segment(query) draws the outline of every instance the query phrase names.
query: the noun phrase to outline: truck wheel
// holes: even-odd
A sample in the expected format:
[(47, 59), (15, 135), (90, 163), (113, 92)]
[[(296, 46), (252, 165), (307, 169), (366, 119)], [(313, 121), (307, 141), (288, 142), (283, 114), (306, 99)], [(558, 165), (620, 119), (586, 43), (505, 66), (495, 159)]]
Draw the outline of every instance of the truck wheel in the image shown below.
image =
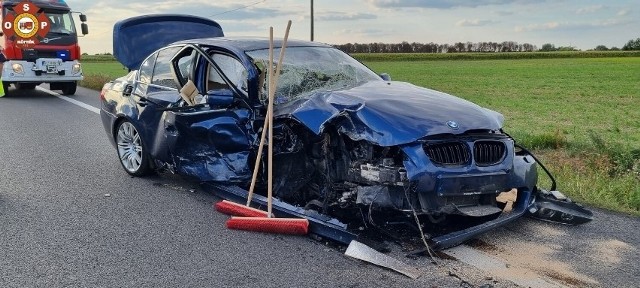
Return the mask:
[(34, 90), (36, 86), (36, 84), (34, 83), (15, 83), (16, 88), (19, 90)]
[(62, 89), (62, 94), (65, 95), (74, 95), (76, 91), (77, 87), (77, 82), (71, 82), (69, 83), (63, 83)]

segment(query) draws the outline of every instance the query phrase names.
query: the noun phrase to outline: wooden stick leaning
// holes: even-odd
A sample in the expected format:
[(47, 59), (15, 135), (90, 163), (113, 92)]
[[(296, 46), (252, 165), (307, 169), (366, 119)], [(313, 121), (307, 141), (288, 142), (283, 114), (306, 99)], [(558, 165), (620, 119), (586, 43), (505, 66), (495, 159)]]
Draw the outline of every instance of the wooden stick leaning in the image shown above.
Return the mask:
[[(272, 217), (272, 208), (273, 186), (273, 138), (273, 111), (275, 92), (286, 48), (290, 29), (292, 23), (289, 19), (282, 44), (278, 61), (272, 82), (270, 86), (268, 114), (269, 120), (269, 132), (268, 167), (268, 208), (267, 210), (269, 217)], [(273, 39), (271, 35), (270, 44), (270, 50), (273, 50)]]
[[(261, 135), (256, 161), (254, 167), (250, 188), (248, 194), (247, 202), (246, 206), (250, 206), (254, 191), (258, 172), (260, 165), (261, 156), (263, 151), (263, 147), (271, 118), (269, 108), (268, 108), (266, 113)], [(269, 79), (267, 90), (267, 94), (270, 95), (272, 90), (271, 86), (272, 84), (273, 72), (272, 68), (273, 64), (273, 27), (270, 27), (270, 34), (269, 38), (270, 40), (268, 65), (267, 65), (265, 73), (268, 73)], [(271, 103), (270, 96), (268, 96), (268, 102)]]
[(269, 141), (268, 168), (268, 217), (272, 217), (272, 202), (273, 186), (272, 163), (273, 158), (272, 141), (273, 132), (271, 122), (272, 122), (273, 106), (275, 95), (275, 91), (280, 72), (280, 68), (283, 60), (289, 33), (292, 22), (290, 20), (288, 23), (279, 57), (274, 73), (273, 68), (273, 27), (270, 27), (269, 58), (267, 69), (269, 77), (268, 88), (268, 107), (261, 135), (261, 138), (257, 154), (257, 158), (255, 163), (246, 206), (250, 206), (254, 191), (262, 153), (266, 136), (268, 129), (270, 142)]

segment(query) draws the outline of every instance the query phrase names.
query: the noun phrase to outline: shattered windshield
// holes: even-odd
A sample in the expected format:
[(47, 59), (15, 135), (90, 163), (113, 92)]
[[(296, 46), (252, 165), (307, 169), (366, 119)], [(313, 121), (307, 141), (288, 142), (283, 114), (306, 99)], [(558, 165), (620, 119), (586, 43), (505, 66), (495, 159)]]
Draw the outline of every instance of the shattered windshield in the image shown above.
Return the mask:
[[(327, 47), (291, 47), (286, 49), (280, 76), (277, 84), (275, 104), (283, 104), (297, 99), (304, 98), (317, 91), (327, 91), (352, 88), (370, 81), (381, 81), (381, 78), (365, 66), (339, 50)], [(247, 53), (261, 70), (268, 64), (268, 49), (248, 51)], [(267, 89), (268, 77), (261, 76), (261, 79), (267, 79), (261, 82), (260, 100), (264, 103), (267, 97)], [(280, 49), (274, 49), (274, 63), (279, 56)]]

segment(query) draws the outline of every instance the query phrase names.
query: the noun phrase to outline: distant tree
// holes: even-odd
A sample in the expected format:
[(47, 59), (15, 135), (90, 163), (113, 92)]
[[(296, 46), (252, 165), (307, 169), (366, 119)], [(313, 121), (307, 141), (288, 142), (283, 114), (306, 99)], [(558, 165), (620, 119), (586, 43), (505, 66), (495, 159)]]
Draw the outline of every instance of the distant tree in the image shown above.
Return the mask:
[(608, 48), (604, 45), (599, 45), (597, 46), (596, 46), (594, 50), (597, 51), (607, 51), (610, 49)]
[(577, 51), (579, 50), (572, 46), (561, 46), (557, 48), (557, 51)]
[(81, 56), (88, 56), (89, 54), (85, 52), (81, 54), (83, 55)]
[(544, 43), (539, 51), (548, 52), (552, 51), (556, 51), (557, 50), (555, 46), (555, 45), (548, 43), (545, 44)]
[(623, 47), (622, 50), (628, 51), (633, 50), (640, 50), (640, 38), (638, 38), (634, 40), (633, 39), (628, 41)]
[(614, 46), (609, 49), (611, 51), (620, 51), (620, 48)]

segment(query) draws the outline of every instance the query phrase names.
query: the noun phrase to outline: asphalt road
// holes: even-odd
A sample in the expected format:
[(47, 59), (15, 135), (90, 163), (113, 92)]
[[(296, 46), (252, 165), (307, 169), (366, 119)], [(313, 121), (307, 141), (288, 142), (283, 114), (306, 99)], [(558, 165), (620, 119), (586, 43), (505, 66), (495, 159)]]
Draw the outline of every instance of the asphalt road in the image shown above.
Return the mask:
[[(575, 286), (635, 287), (640, 281), (640, 219), (596, 210), (596, 221), (579, 227), (560, 226), (526, 219), (496, 230), (457, 250), (446, 251), (459, 258), (439, 259), (435, 266), (426, 258), (406, 259), (398, 247), (394, 247), (391, 256), (418, 268), (424, 275), (417, 280), (344, 256), (342, 248), (335, 248), (307, 237), (285, 236), (227, 230), (224, 226), (227, 216), (215, 212), (211, 205), (220, 199), (199, 189), (196, 183), (186, 182), (175, 176), (163, 175), (146, 178), (131, 178), (123, 171), (96, 113), (39, 90), (29, 91), (12, 91), (14, 95), (0, 99), (0, 287), (357, 287), (513, 287), (517, 285), (506, 279), (538, 277), (544, 281), (541, 286)], [(98, 108), (98, 92), (81, 88), (73, 99)], [(498, 268), (474, 260), (484, 257), (501, 261)], [(470, 252), (471, 257), (462, 255), (460, 251)]]

